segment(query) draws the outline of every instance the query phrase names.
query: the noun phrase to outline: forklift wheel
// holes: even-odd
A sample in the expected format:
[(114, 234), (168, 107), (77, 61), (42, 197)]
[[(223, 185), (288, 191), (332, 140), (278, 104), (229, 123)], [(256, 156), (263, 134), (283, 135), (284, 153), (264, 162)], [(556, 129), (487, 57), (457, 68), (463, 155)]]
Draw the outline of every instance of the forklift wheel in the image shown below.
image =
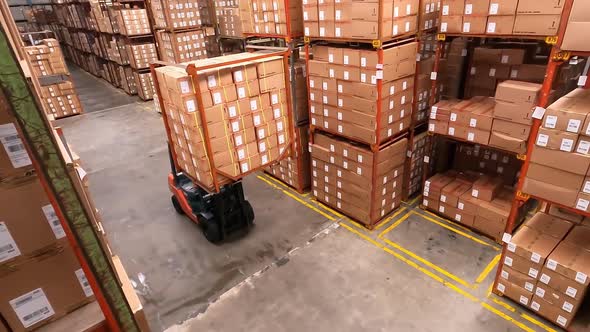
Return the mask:
[(173, 195), (171, 198), (172, 204), (176, 212), (181, 215), (184, 215), (185, 213), (182, 208), (179, 202), (177, 197)]
[(255, 223), (254, 222), (255, 217), (253, 208), (249, 201), (244, 201), (245, 205), (245, 211), (246, 219), (247, 221), (249, 226), (251, 226)]
[(219, 226), (216, 222), (212, 221), (210, 221), (202, 220), (202, 228), (204, 235), (208, 241), (215, 244), (221, 241), (221, 234)]

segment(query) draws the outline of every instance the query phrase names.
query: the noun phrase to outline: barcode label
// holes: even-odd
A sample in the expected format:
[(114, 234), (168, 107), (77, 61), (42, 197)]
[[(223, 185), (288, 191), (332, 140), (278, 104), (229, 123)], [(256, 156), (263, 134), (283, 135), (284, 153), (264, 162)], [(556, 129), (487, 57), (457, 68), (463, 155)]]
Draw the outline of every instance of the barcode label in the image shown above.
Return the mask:
[(57, 217), (56, 213), (51, 204), (49, 204), (42, 207), (42, 210), (55, 236), (57, 240), (58, 239), (65, 237), (65, 232), (62, 226), (60, 221)]
[(55, 313), (44, 292), (41, 288), (39, 288), (12, 300), (9, 301), (14, 311), (25, 328), (27, 328), (54, 315)]
[(15, 257), (19, 256), (21, 253), (7, 227), (4, 222), (0, 222), (0, 263), (6, 261)]
[(4, 147), (12, 164), (14, 168), (18, 168), (30, 165), (32, 164), (31, 160), (19, 136), (14, 124), (10, 123), (4, 125), (0, 125), (0, 141)]
[(92, 288), (90, 286), (86, 276), (85, 275), (82, 269), (81, 268), (77, 270), (76, 269), (75, 273), (78, 280), (87, 298), (94, 295)]

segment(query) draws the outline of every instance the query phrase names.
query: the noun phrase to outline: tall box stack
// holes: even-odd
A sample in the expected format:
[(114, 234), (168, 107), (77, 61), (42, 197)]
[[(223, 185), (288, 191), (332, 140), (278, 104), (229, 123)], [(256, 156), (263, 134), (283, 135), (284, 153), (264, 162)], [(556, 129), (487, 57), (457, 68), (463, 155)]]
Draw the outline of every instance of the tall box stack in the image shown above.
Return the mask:
[(153, 15), (155, 29), (168, 29), (169, 31), (178, 30), (184, 30), (192, 28), (198, 28), (202, 26), (201, 13), (199, 9), (199, 1), (197, 0), (186, 1), (174, 0), (156, 0), (150, 2)]
[(304, 36), (315, 38), (376, 40), (385, 41), (404, 36), (408, 36), (416, 33), (418, 29), (418, 22), (419, 0), (395, 0), (368, 2), (341, 2), (333, 0), (322, 1), (308, 0), (303, 0), (303, 14)]
[(158, 60), (158, 56), (156, 47), (155, 43), (146, 43), (144, 44), (132, 44), (126, 45), (127, 51), (129, 58), (129, 63), (133, 69), (142, 69), (149, 68), (150, 64)]
[[(416, 52), (416, 42), (381, 50), (365, 50), (320, 46), (313, 46), (314, 59), (308, 61), (309, 73), (309, 92), (311, 124), (326, 131), (371, 145), (387, 141), (402, 132), (408, 130), (411, 121)], [(383, 84), (380, 101), (377, 80), (381, 75)], [(383, 64), (379, 63), (378, 52), (383, 52)], [(377, 138), (377, 124), (379, 116), (381, 124)]]
[(275, 0), (271, 1), (263, 0), (253, 0), (249, 2), (249, 8), (240, 10), (242, 17), (244, 32), (248, 34), (260, 36), (301, 37), (303, 34), (302, 5), (301, 0)]
[(202, 59), (206, 59), (208, 55), (206, 41), (206, 36), (203, 29), (197, 29), (192, 31), (180, 32), (168, 32), (164, 30), (156, 31), (156, 38), (159, 46), (160, 60), (167, 62), (179, 63)]
[[(225, 174), (218, 183), (230, 183), (228, 177), (236, 178), (244, 174), (276, 162), (287, 153), (292, 137), (289, 107), (285, 98), (286, 77), (283, 57), (273, 56), (257, 60), (248, 60), (260, 54), (241, 53), (193, 63), (197, 66), (237, 61), (237, 64), (223, 66), (200, 73), (199, 82), (193, 82), (184, 69), (172, 66), (161, 67), (156, 70), (160, 92), (168, 125), (171, 133), (171, 140), (180, 168), (204, 187), (211, 189), (215, 186), (212, 171)], [(194, 86), (199, 86), (204, 109), (200, 109)], [(205, 136), (202, 118), (206, 120), (208, 136)], [(208, 155), (206, 144), (210, 146), (212, 155)]]
[(503, 82), (498, 85), (495, 96), (496, 104), (493, 111), (494, 120), (490, 140), (490, 145), (510, 151), (521, 154), (525, 153), (532, 122), (532, 114), (537, 104), (541, 88), (540, 84), (525, 82), (508, 80)]
[(38, 91), (42, 107), (47, 115), (49, 115), (56, 119), (79, 114), (83, 112), (82, 106), (77, 93), (73, 84), (68, 77), (69, 73), (58, 41), (54, 39), (43, 39), (39, 45), (35, 46), (28, 46), (24, 48), (26, 55), (31, 66), (34, 79), (38, 80), (46, 76), (61, 75), (64, 80), (59, 83), (47, 85), (42, 85), (39, 80), (40, 91)]
[(588, 115), (590, 111), (589, 103), (590, 99), (590, 94), (588, 90), (576, 89), (552, 104), (546, 110), (541, 127), (535, 141), (535, 145), (532, 152), (529, 169), (527, 173), (523, 189), (524, 192), (556, 203), (586, 212), (590, 211), (590, 184), (588, 172), (590, 161), (590, 135)]
[(421, 0), (420, 3), (420, 11), (423, 15), (419, 15), (419, 21), (418, 28), (423, 31), (434, 29), (438, 28), (439, 24), (439, 18), (441, 6), (440, 1), (436, 0)]
[(316, 132), (313, 139), (314, 143), (310, 145), (312, 161), (312, 192), (317, 199), (330, 206), (341, 211), (370, 228), (374, 227), (381, 219), (400, 205), (404, 168), (407, 146), (407, 139), (403, 138), (385, 146), (374, 152), (366, 148), (329, 135)]
[(444, 33), (455, 34), (496, 35), (506, 36), (515, 35), (550, 36), (556, 36), (559, 25), (561, 13), (563, 8), (563, 1), (548, 0), (442, 0), (440, 31)]
[(242, 38), (246, 28), (242, 21), (245, 18), (242, 16), (247, 16), (249, 3), (245, 1), (231, 0), (216, 0), (215, 5), (216, 15), (220, 32), (220, 36), (227, 37), (233, 37)]
[(137, 92), (139, 96), (142, 100), (149, 100), (153, 99), (155, 92), (153, 80), (152, 76), (150, 72), (144, 73), (134, 72), (135, 84), (137, 88)]
[(422, 177), (424, 170), (424, 156), (431, 154), (431, 151), (427, 151), (428, 146), (427, 141), (429, 138), (426, 132), (414, 136), (413, 140), (412, 153), (409, 172), (411, 172), (409, 176), (410, 180), (406, 189), (407, 195), (409, 197), (416, 193), (420, 190), (422, 183)]
[(497, 83), (510, 79), (516, 79), (511, 71), (512, 67), (522, 65), (524, 61), (525, 53), (525, 49), (496, 49), (481, 47), (474, 48), (473, 61), (470, 69), (467, 85), (467, 91), (464, 93), (468, 96), (494, 96)]
[(590, 272), (590, 247), (587, 242), (590, 237), (590, 228), (572, 214), (559, 212), (553, 207), (548, 214), (540, 212), (524, 224), (515, 234), (507, 245), (507, 249), (499, 279), (497, 280), (496, 289), (510, 298), (531, 309), (548, 320), (564, 328), (568, 328), (581, 305), (585, 297), (590, 280), (587, 276)]
[(147, 13), (146, 9), (141, 9), (133, 8), (135, 9), (126, 8), (120, 10), (119, 16), (117, 16), (119, 24), (120, 34), (127, 36), (133, 36), (150, 34), (152, 33), (149, 19)]
[(32, 163), (17, 129), (16, 119), (9, 116), (8, 103), (4, 96), (0, 94), (0, 145), (4, 145), (0, 150), (0, 285), (0, 315), (5, 319), (11, 331), (28, 331), (41, 326), (66, 314), (70, 311), (92, 300), (93, 294), (72, 249), (68, 245), (64, 231), (37, 176), (33, 172)]

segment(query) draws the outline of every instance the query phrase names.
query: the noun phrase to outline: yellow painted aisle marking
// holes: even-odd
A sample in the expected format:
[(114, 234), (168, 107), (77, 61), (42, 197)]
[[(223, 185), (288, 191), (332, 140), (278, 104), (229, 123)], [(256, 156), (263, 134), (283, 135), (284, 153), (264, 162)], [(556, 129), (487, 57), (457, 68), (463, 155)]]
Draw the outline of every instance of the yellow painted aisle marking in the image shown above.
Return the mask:
[(263, 181), (272, 187), (281, 191), (290, 197), (294, 199), (303, 205), (316, 212), (330, 220), (335, 220), (337, 219), (332, 216), (327, 214), (308, 203), (297, 197), (291, 193), (281, 188), (262, 177), (262, 176), (258, 175), (257, 178)]
[(488, 310), (493, 313), (512, 323), (525, 331), (530, 332), (534, 332), (534, 330), (521, 322), (518, 321), (508, 315), (493, 307), (487, 303), (481, 301), (481, 305)]
[(385, 220), (384, 220), (374, 228), (375, 231), (379, 230), (381, 228), (394, 218), (398, 216), (400, 214), (408, 208), (405, 207), (399, 207), (397, 211)]
[(534, 332), (534, 330), (522, 323), (516, 320), (497, 309), (486, 303), (481, 301), (471, 294), (446, 281), (441, 277), (436, 275), (432, 272), (421, 267), (416, 263), (405, 258), (394, 251), (381, 244), (369, 237), (357, 231), (346, 223), (340, 223), (344, 228), (355, 234), (379, 248), (397, 258), (403, 262), (428, 276), (432, 279), (440, 283), (446, 287), (471, 300), (478, 303), (491, 312), (508, 321), (527, 332)]
[(409, 206), (413, 206), (420, 197), (421, 199), (421, 195), (419, 195), (413, 199), (409, 202), (405, 203), (408, 204)]
[(457, 228), (469, 232), (471, 232), (471, 230), (464, 226), (460, 224), (451, 221), (438, 215), (427, 210), (419, 209), (419, 210), (415, 212), (421, 216), (428, 217), (421, 213), (421, 212), (425, 213), (435, 218), (435, 219), (446, 223), (452, 225)]
[(392, 230), (408, 218), (412, 213), (412, 211), (409, 211), (403, 216), (391, 225), (378, 235), (379, 238), (381, 238), (386, 234)]
[(481, 273), (476, 280), (476, 283), (479, 284), (484, 281), (491, 271), (497, 264), (499, 261), (501, 257), (501, 253), (494, 257), (486, 267)]
[(507, 303), (503, 301), (496, 297), (493, 297), (492, 300), (495, 303), (499, 305), (512, 312), (516, 312), (516, 309)]
[(494, 284), (494, 282), (492, 282), (490, 286), (489, 286), (487, 291), (486, 293), (487, 295), (485, 296), (489, 297), (491, 295), (493, 286)]
[(558, 331), (554, 329), (541, 322), (530, 316), (522, 312), (521, 317), (534, 324), (549, 332), (556, 332)]

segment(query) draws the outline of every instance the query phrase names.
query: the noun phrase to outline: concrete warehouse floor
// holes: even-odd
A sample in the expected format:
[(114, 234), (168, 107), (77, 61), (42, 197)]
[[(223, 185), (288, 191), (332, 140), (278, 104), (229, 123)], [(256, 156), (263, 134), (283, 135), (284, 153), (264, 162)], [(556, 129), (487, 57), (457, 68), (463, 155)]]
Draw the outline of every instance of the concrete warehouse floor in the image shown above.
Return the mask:
[(255, 209), (256, 225), (249, 234), (222, 245), (212, 245), (205, 239), (196, 225), (173, 211), (166, 182), (169, 166), (165, 133), (160, 115), (153, 111), (153, 102), (143, 102), (72, 66), (72, 73), (86, 113), (58, 121), (89, 175), (90, 190), (99, 209), (113, 251), (120, 256), (143, 302), (150, 325), (154, 331), (382, 331), (390, 330), (413, 331), (553, 331), (558, 329), (507, 299), (489, 293), (500, 251), (500, 246), (478, 235), (419, 209), (416, 201), (405, 204), (377, 230), (369, 231), (311, 199), (310, 195), (300, 195), (266, 175), (252, 175), (244, 180), (246, 195)]

